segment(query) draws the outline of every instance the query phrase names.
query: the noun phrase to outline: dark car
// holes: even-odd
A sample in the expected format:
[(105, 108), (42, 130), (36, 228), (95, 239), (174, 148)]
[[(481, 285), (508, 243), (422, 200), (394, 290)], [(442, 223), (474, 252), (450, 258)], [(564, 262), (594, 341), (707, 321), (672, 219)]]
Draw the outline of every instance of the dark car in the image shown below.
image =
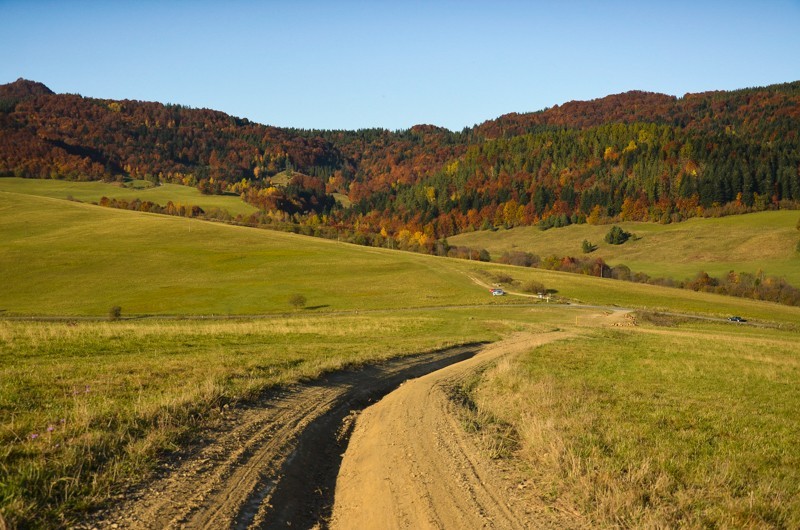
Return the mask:
[(728, 318), (729, 321), (733, 322), (737, 322), (741, 323), (746, 322), (748, 321), (742, 318), (743, 317), (736, 316), (732, 316)]

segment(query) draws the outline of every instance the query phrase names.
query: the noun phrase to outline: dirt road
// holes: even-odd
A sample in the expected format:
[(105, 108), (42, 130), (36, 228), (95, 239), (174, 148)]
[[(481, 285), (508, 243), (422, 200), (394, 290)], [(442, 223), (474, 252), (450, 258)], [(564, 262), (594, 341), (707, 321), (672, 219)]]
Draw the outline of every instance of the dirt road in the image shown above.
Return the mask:
[[(124, 496), (118, 505), (84, 523), (80, 528), (235, 528), (332, 528), (336, 529), (513, 528), (542, 527), (542, 521), (530, 502), (529, 494), (520, 490), (519, 477), (482, 454), (460, 422), (460, 406), (452, 400), (452, 389), (498, 360), (571, 335), (563, 330), (544, 333), (521, 333), (491, 345), (474, 344), (398, 359), (358, 370), (341, 372), (273, 394), (247, 406), (223, 411), (223, 426), (208, 434), (196, 449), (174, 458), (155, 480)], [(605, 311), (581, 316), (581, 326), (614, 325), (624, 321), (627, 311)]]
[(199, 450), (175, 459), (158, 480), (126, 495), (124, 502), (87, 522), (83, 528), (141, 528), (154, 529), (177, 528), (310, 528), (329, 519), (339, 464), (352, 428), (355, 412), (373, 403), (408, 379), (418, 377), (473, 356), (481, 349), (481, 345), (469, 345), (400, 359), (359, 370), (333, 374), (313, 383), (300, 385), (278, 394), (267, 395), (261, 402), (222, 413), (226, 416), (223, 427), (209, 434)]
[(486, 348), (476, 356), (405, 384), (359, 416), (338, 476), (331, 527), (335, 529), (424, 529), (537, 528), (535, 513), (528, 513), (529, 507), (518, 494), (517, 484), (501, 475), (499, 468), (480, 453), (459, 421), (456, 406), (448, 396), (450, 389), (502, 356), (524, 352), (534, 346), (566, 337), (564, 331), (537, 335), (521, 334)]

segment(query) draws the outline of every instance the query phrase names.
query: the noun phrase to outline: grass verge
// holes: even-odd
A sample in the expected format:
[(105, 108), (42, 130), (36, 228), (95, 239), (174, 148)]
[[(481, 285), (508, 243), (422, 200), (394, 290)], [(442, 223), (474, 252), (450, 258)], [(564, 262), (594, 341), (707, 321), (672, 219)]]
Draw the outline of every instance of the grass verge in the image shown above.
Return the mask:
[(800, 348), (797, 333), (717, 325), (670, 322), (671, 328), (595, 330), (579, 338), (543, 346), (522, 357), (502, 361), (468, 390), (478, 418), (490, 418), (488, 432), (501, 425), (500, 438), (486, 446), (490, 452), (511, 438), (516, 446), (513, 454), (539, 503), (554, 512), (572, 514), (575, 526), (644, 527), (797, 528), (800, 524), (800, 453), (796, 450), (800, 428)]

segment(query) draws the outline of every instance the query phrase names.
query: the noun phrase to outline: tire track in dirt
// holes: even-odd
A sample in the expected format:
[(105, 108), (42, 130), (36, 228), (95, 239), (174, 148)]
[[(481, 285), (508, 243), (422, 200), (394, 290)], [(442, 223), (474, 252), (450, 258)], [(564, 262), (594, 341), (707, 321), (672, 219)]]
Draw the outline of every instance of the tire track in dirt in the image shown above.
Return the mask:
[(567, 332), (552, 332), (544, 334), (521, 334), (487, 347), (474, 357), (406, 383), (360, 415), (342, 463), (336, 485), (335, 502), (331, 524), (332, 529), (436, 529), (489, 528), (517, 529), (540, 527), (541, 523), (523, 498), (517, 498), (515, 485), (502, 477), (496, 465), (483, 455), (459, 421), (457, 407), (450, 398), (451, 390), (504, 356), (519, 354), (539, 345), (569, 337)]
[(330, 517), (337, 474), (344, 450), (348, 442), (356, 412), (376, 401), (409, 379), (418, 377), (471, 357), (481, 349), (482, 345), (472, 344), (424, 354), (400, 358), (357, 370), (332, 373), (312, 383), (296, 385), (284, 391), (267, 396), (259, 402), (232, 410), (226, 428), (210, 434), (198, 451), (173, 465), (164, 476), (130, 494), (124, 502), (87, 523), (86, 527), (144, 528), (149, 529), (178, 528), (257, 528), (292, 527), (309, 528), (322, 524)]

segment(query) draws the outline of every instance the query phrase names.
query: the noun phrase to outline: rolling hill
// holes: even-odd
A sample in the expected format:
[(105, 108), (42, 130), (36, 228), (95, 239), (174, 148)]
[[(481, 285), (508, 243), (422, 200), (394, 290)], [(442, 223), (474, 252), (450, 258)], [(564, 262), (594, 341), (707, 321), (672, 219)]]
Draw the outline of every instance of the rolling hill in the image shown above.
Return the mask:
[(544, 231), (534, 227), (522, 227), (465, 233), (449, 238), (451, 244), (488, 249), (495, 260), (505, 252), (530, 252), (543, 257), (552, 254), (559, 256), (582, 256), (582, 242), (586, 240), (599, 247), (588, 256), (602, 259), (610, 265), (624, 264), (636, 272), (643, 272), (651, 276), (684, 280), (694, 277), (701, 270), (718, 277), (726, 275), (730, 271), (767, 274), (786, 278), (792, 285), (800, 285), (800, 254), (795, 249), (800, 236), (796, 228), (800, 215), (799, 211), (773, 211), (715, 218), (694, 218), (684, 222), (665, 225), (645, 222), (623, 222), (618, 225), (636, 236), (622, 245), (612, 245), (603, 241), (611, 225), (592, 225), (584, 224)]
[[(206, 109), (127, 100), (117, 101), (54, 93), (39, 83), (21, 80), (0, 87), (0, 175), (85, 180), (139, 179), (196, 186), (206, 194), (233, 192), (258, 207), (295, 224), (326, 224), (372, 245), (399, 247), (432, 252), (436, 241), (462, 232), (495, 226), (563, 225), (583, 223), (586, 219), (675, 222), (700, 215), (720, 215), (792, 207), (800, 201), (800, 82), (731, 91), (672, 96), (633, 91), (584, 102), (571, 102), (538, 112), (508, 115), (456, 132), (425, 124), (406, 130), (315, 131), (269, 127)], [(289, 169), (300, 173), (281, 189), (271, 189), (269, 178)]]
[[(21, 193), (0, 190), (0, 266), (4, 281), (0, 296), (0, 441), (3, 445), (0, 506), (10, 525), (48, 527), (79, 524), (97, 506), (113, 504), (133, 485), (148, 484), (158, 466), (182, 457), (209, 434), (234, 427), (242, 410), (276, 409), (270, 389), (318, 378), (324, 373), (468, 342), (514, 337), (518, 344), (560, 329), (573, 335), (556, 349), (537, 349), (497, 364), (499, 370), (521, 361), (534, 367), (513, 368), (516, 379), (509, 384), (479, 373), (458, 392), (495, 394), (502, 404), (480, 402), (482, 412), (470, 421), (484, 438), (496, 431), (495, 416), (511, 427), (525, 417), (526, 399), (542, 391), (559, 404), (582, 398), (592, 409), (578, 408), (585, 425), (593, 425), (592, 438), (563, 431), (564, 452), (589, 448), (594, 469), (618, 468), (607, 447), (627, 451), (630, 432), (659, 446), (625, 454), (627, 463), (652, 472), (634, 484), (636, 490), (657, 492), (660, 506), (680, 506), (677, 517), (704, 517), (704, 506), (686, 506), (682, 498), (707, 502), (707, 495), (693, 492), (711, 470), (734, 468), (735, 477), (756, 485), (759, 517), (789, 520), (798, 512), (791, 496), (797, 470), (790, 435), (773, 436), (778, 428), (790, 433), (797, 416), (797, 392), (788, 392), (797, 363), (797, 325), (800, 308), (601, 278), (365, 247), (297, 235), (163, 215), (113, 209), (56, 198)], [(490, 297), (484, 284), (500, 282), (513, 294), (531, 279), (544, 284), (570, 305), (551, 304), (524, 296)], [(723, 473), (715, 476), (716, 506), (741, 505), (742, 490)], [(609, 314), (626, 321), (620, 308), (641, 308), (642, 326), (630, 329), (610, 327)], [(568, 499), (605, 482), (592, 476), (576, 485), (569, 478), (559, 485)], [(668, 411), (681, 430), (666, 429), (654, 410)], [(746, 316), (754, 325), (739, 325), (719, 320), (734, 313)], [(307, 306), (300, 311), (288, 303), (292, 294), (307, 296)], [(623, 514), (633, 522), (644, 513), (634, 501)], [(575, 417), (559, 410), (543, 411), (557, 423)], [(708, 453), (708, 439), (726, 441), (725, 451)], [(122, 307), (122, 320), (106, 321), (112, 306)], [(516, 454), (505, 464), (527, 464), (526, 454)], [(624, 437), (616, 431), (598, 427), (623, 425)], [(589, 514), (598, 507), (591, 503), (581, 505)], [(696, 451), (703, 459), (685, 459)]]
[(0, 256), (6, 287), (0, 294), (0, 309), (3, 315), (106, 316), (110, 307), (121, 306), (124, 315), (242, 315), (283, 313), (292, 310), (288, 298), (295, 293), (305, 295), (309, 309), (319, 312), (509, 304), (512, 299), (489, 296), (484, 283), (494, 277), (512, 278), (505, 286), (513, 291), (532, 279), (573, 302), (679, 311), (723, 317), (740, 313), (754, 319), (796, 321), (798, 308), (699, 292), (683, 292), (673, 288), (628, 283), (588, 276), (372, 248), (299, 235), (148, 213), (110, 209), (74, 201), (0, 191), (0, 233), (6, 249)]

